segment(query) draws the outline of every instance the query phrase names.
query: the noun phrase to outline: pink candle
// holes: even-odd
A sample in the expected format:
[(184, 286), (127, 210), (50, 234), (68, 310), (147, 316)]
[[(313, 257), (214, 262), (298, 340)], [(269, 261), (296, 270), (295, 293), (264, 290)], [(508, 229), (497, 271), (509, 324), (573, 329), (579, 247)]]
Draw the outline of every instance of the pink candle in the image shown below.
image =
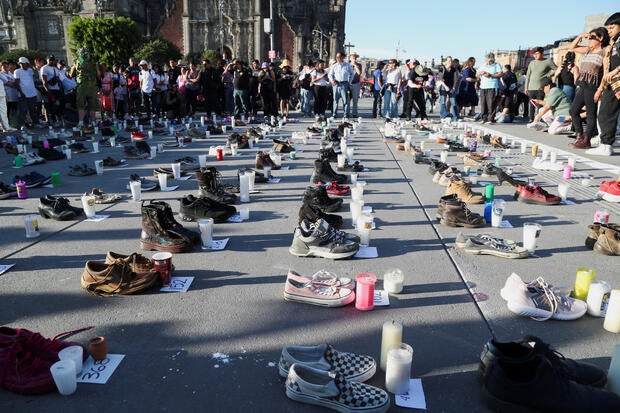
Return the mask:
[(356, 275), (356, 308), (361, 311), (366, 311), (374, 309), (374, 287), (376, 280), (376, 275), (369, 273), (360, 273)]

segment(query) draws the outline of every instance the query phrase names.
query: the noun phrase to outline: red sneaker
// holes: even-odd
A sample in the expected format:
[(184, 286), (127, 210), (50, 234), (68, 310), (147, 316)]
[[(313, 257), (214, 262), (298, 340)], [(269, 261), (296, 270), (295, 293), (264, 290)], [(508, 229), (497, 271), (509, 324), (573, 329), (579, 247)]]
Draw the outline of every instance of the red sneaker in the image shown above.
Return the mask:
[(147, 136), (144, 132), (140, 131), (133, 131), (135, 132), (131, 132), (130, 137), (131, 135), (131, 139), (136, 140), (144, 140), (148, 137)]
[(334, 195), (340, 196), (349, 194), (350, 192), (350, 187), (347, 185), (340, 185), (337, 181), (333, 181), (329, 184), (325, 185), (326, 192), (329, 194)]
[(543, 189), (538, 185), (533, 186), (531, 185), (524, 186), (519, 184), (516, 186), (517, 192), (516, 190), (515, 196), (518, 200), (518, 201), (531, 204), (546, 205), (556, 205), (561, 202), (561, 198), (557, 196), (550, 194)]
[[(58, 354), (62, 349), (71, 346), (82, 346), (79, 343), (67, 341), (60, 341), (55, 338), (48, 339), (39, 334), (26, 329), (15, 329), (8, 327), (0, 327), (0, 351), (17, 343), (20, 348), (33, 353), (38, 357), (44, 360), (53, 362), (59, 361)], [(89, 353), (84, 348), (83, 357), (85, 361)], [(66, 335), (68, 333), (63, 333), (58, 336)]]

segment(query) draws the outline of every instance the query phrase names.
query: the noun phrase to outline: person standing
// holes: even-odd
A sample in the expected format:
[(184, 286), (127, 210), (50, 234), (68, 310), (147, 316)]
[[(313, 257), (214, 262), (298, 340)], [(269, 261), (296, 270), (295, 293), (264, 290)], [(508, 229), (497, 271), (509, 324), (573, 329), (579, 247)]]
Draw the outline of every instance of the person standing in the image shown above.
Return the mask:
[(155, 85), (153, 76), (152, 72), (148, 68), (148, 62), (145, 60), (141, 60), (139, 66), (141, 70), (139, 76), (141, 96), (142, 96), (142, 104), (147, 113), (147, 117), (151, 118), (152, 110), (152, 93)]
[[(453, 121), (458, 121), (458, 116), (456, 100), (456, 86), (458, 85), (459, 77), (459, 72), (453, 65), (453, 60), (451, 56), (448, 56), (444, 59), (444, 63), (440, 69), (437, 78), (437, 84), (439, 88), (440, 96), (440, 118), (443, 119), (451, 115)], [(448, 111), (447, 105), (451, 106)]]
[[(542, 80), (546, 78), (551, 79), (557, 67), (551, 59), (544, 59), (544, 47), (537, 47), (534, 53), (534, 59), (529, 63), (526, 74), (526, 80), (524, 88), (524, 92), (530, 99), (543, 100), (545, 95), (542, 91), (541, 85)], [(529, 108), (529, 120), (532, 122), (536, 112), (534, 107)]]
[(311, 74), (312, 70), (312, 62), (308, 60), (308, 63), (299, 71), (298, 78), (298, 82), (300, 86), (300, 90), (301, 110), (303, 116), (312, 117), (312, 111), (311, 106), (313, 98), (312, 85), (312, 78)]
[(185, 96), (186, 116), (191, 116), (196, 112), (197, 97), (200, 92), (201, 81), (200, 74), (198, 70), (195, 62), (191, 62), (189, 66), (189, 71), (185, 75), (186, 80), (185, 89)]
[(291, 68), (291, 65), (288, 59), (284, 59), (280, 66), (281, 71), (277, 75), (277, 90), (279, 98), (280, 110), (280, 115), (284, 118), (289, 117), (290, 101), (292, 94), (292, 86), (295, 76)]
[(259, 93), (261, 97), (264, 115), (265, 117), (274, 116), (276, 115), (276, 109), (274, 103), (275, 79), (275, 74), (270, 70), (270, 66), (268, 62), (263, 62), (261, 66), (261, 72), (258, 77), (259, 83)]
[(141, 88), (140, 79), (140, 67), (137, 65), (134, 57), (129, 57), (129, 65), (126, 69), (126, 80), (128, 92), (128, 104), (129, 106), (128, 111), (130, 115), (140, 117)]
[(572, 51), (568, 51), (563, 58), (562, 65), (558, 67), (552, 79), (564, 92), (571, 103), (574, 100), (575, 90), (575, 82), (579, 75), (577, 66), (575, 64), (576, 54)]
[(338, 106), (341, 99), (343, 103), (343, 110), (345, 119), (349, 117), (349, 105), (347, 97), (349, 90), (351, 81), (353, 80), (354, 72), (350, 64), (344, 61), (344, 55), (341, 51), (336, 54), (336, 63), (333, 64), (329, 72), (329, 78), (333, 91), (333, 102), (332, 117), (338, 117)]
[(421, 119), (427, 119), (425, 98), (423, 89), (425, 81), (428, 79), (428, 73), (424, 67), (420, 65), (419, 61), (412, 57), (409, 61), (409, 67), (410, 69), (408, 73), (406, 98), (403, 103), (404, 115), (407, 120), (411, 120), (411, 114), (415, 104), (416, 112), (415, 117), (419, 117)]
[(402, 83), (402, 78), (401, 73), (398, 67), (398, 63), (396, 59), (390, 59), (385, 76), (386, 83), (383, 102), (383, 118), (398, 118), (398, 101), (401, 96), (400, 92)]
[(256, 117), (258, 112), (259, 102), (258, 104), (259, 98), (258, 90), (259, 84), (258, 78), (261, 71), (261, 66), (259, 61), (255, 59), (251, 64), (250, 92), (249, 102), (250, 100), (250, 110), (253, 117)]
[(360, 94), (361, 82), (361, 77), (362, 69), (361, 64), (357, 62), (359, 55), (354, 52), (349, 55), (350, 60), (350, 64), (354, 72), (350, 87), (351, 103), (351, 114), (353, 118), (358, 118), (358, 103)]
[(604, 59), (604, 74), (601, 83), (596, 92), (594, 97), (595, 101), (600, 102), (598, 115), (598, 119), (600, 130), (600, 146), (586, 150), (586, 154), (604, 156), (610, 156), (614, 154), (612, 146), (614, 144), (619, 115), (620, 115), (620, 102), (611, 86), (612, 80), (620, 80), (620, 12), (616, 12), (607, 19), (605, 24), (610, 41), (610, 45), (606, 47)]
[(168, 75), (169, 87), (170, 87), (177, 84), (177, 78), (179, 77), (181, 73), (181, 69), (178, 65), (176, 60), (174, 59), (169, 59), (169, 66)]
[(325, 114), (328, 102), (329, 88), (330, 84), (328, 78), (328, 73), (325, 68), (325, 62), (320, 59), (316, 63), (315, 68), (311, 73), (314, 97), (314, 110), (316, 123), (317, 121), (325, 119)]
[(499, 86), (499, 80), (502, 76), (502, 66), (495, 62), (495, 55), (492, 53), (487, 53), (485, 57), (487, 63), (478, 69), (476, 76), (480, 81), (480, 102), (482, 118), (482, 123), (495, 123), (495, 114), (498, 102)]
[(212, 67), (209, 59), (203, 59), (203, 69), (200, 73), (201, 85), (201, 89), (205, 102), (205, 109), (208, 117), (211, 118), (213, 112), (217, 107), (217, 92), (219, 77), (213, 67)]
[(58, 124), (61, 119), (61, 106), (62, 92), (61, 87), (60, 72), (57, 66), (55, 55), (49, 55), (47, 61), (46, 65), (42, 67), (40, 75), (44, 89), (45, 88), (48, 97), (46, 107), (46, 111), (48, 114), (48, 120), (52, 123)]
[(464, 109), (468, 107), (471, 109), (465, 114), (471, 117), (475, 116), (475, 108), (478, 104), (479, 100), (476, 88), (476, 82), (477, 82), (475, 65), (476, 61), (474, 57), (469, 57), (465, 62), (461, 73), (458, 91), (456, 98), (457, 103), (460, 108)]
[(168, 84), (169, 86), (168, 78), (162, 67), (158, 64), (153, 64), (153, 71), (154, 87), (152, 95), (153, 110), (155, 117), (161, 118), (164, 114), (163, 107), (165, 102), (165, 98), (168, 91)]
[(29, 60), (25, 57), (19, 57), (18, 62), (20, 68), (15, 70), (14, 74), (16, 87), (20, 94), (19, 108), (22, 124), (27, 122), (27, 114), (29, 114), (31, 119), (32, 124), (26, 125), (31, 127), (39, 122), (36, 111), (36, 101), (37, 93), (34, 82), (33, 70), (30, 66)]
[(237, 61), (236, 65), (236, 69), (234, 73), (233, 84), (234, 114), (235, 119), (240, 119), (241, 115), (249, 115), (250, 111), (249, 103), (250, 83), (251, 75), (250, 71), (246, 66), (245, 62), (241, 61)]
[[(577, 86), (574, 99), (570, 111), (574, 129), (578, 138), (571, 146), (578, 149), (585, 149), (590, 148), (590, 139), (597, 135), (597, 104), (595, 101), (594, 96), (601, 82), (603, 75), (603, 64), (605, 49), (609, 43), (609, 37), (606, 29), (601, 27), (577, 36), (571, 45), (570, 51), (584, 55), (580, 58), (579, 69), (579, 74), (576, 82)], [(584, 130), (583, 123), (580, 114), (584, 105), (586, 109), (586, 129)], [(579, 46), (582, 39), (588, 39), (588, 46)]]
[(379, 61), (376, 68), (373, 73), (373, 101), (372, 118), (376, 118), (381, 116), (382, 110), (382, 99), (383, 97), (382, 92), (384, 84), (382, 71), (385, 65), (383, 61)]

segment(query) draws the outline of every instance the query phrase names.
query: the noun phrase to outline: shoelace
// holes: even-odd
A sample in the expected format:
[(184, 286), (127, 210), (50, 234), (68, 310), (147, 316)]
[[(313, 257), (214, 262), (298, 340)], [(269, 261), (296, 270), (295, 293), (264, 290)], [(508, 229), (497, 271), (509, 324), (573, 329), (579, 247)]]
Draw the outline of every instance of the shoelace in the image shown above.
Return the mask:
[(537, 279), (528, 284), (528, 289), (532, 289), (539, 294), (544, 298), (546, 303), (549, 307), (550, 314), (545, 317), (537, 317), (531, 316), (531, 318), (536, 321), (545, 321), (551, 318), (558, 310), (558, 309), (562, 304), (563, 299), (565, 302), (565, 297), (563, 297), (556, 295), (548, 284), (544, 280), (542, 277), (538, 277)]

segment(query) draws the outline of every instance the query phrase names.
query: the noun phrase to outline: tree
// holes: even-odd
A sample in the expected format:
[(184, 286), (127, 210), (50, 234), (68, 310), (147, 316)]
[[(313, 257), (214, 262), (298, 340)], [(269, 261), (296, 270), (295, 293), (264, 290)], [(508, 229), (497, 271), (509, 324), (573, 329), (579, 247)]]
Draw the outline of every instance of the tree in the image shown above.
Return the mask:
[(78, 48), (85, 47), (89, 49), (94, 60), (98, 62), (105, 62), (110, 66), (116, 63), (126, 63), (133, 54), (136, 49), (142, 44), (142, 36), (138, 27), (131, 19), (124, 17), (120, 17), (112, 18), (108, 17), (96, 18), (86, 18), (74, 17), (68, 28), (68, 34), (70, 42), (70, 51), (75, 57)]
[(23, 56), (29, 59), (30, 63), (34, 66), (34, 58), (45, 58), (49, 53), (39, 50), (19, 49), (15, 49), (3, 53), (0, 57), (2, 61), (12, 60), (17, 63), (18, 58)]
[(138, 61), (145, 60), (152, 64), (157, 63), (164, 65), (171, 59), (177, 60), (181, 57), (181, 53), (178, 47), (169, 41), (161, 38), (155, 38), (148, 41), (135, 51), (135, 56)]
[(218, 51), (211, 49), (207, 49), (209, 50), (205, 50), (202, 54), (202, 58), (203, 62), (206, 59), (210, 61), (211, 65), (215, 66), (215, 64), (221, 57), (220, 53)]

